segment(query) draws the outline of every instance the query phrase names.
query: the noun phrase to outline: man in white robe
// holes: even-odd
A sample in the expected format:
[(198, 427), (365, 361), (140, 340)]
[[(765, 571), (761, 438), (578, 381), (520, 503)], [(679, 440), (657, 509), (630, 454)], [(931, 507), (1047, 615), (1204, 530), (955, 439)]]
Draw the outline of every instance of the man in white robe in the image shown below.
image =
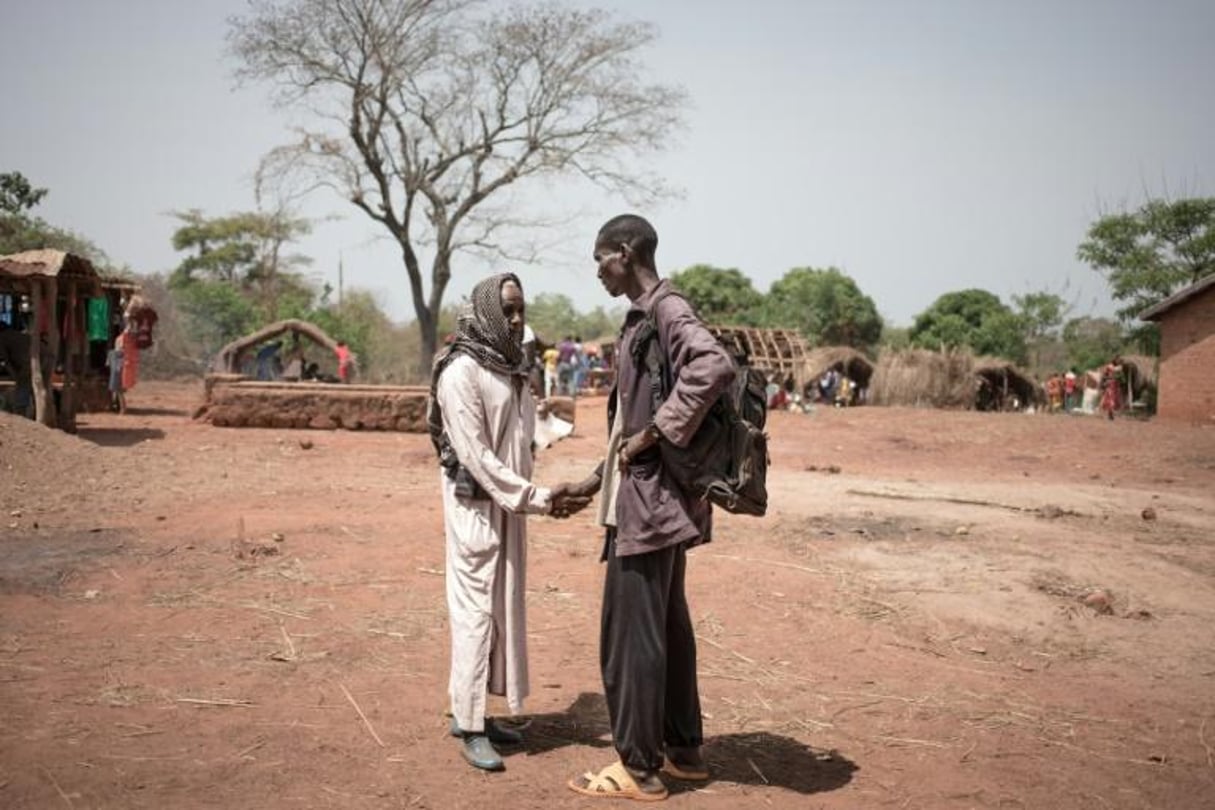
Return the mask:
[(524, 299), (518, 278), (509, 273), (482, 280), (474, 289), (470, 306), (460, 318), (454, 343), (436, 357), (429, 422), (442, 467), (441, 483), (446, 533), (446, 590), (452, 637), (450, 691), (453, 733), (462, 739), (462, 754), (473, 767), (500, 771), (504, 766), (494, 744), (521, 743), (521, 734), (486, 717), (487, 693), (504, 696), (512, 714), (519, 713), (529, 692), (525, 612), (526, 515), (530, 513), (565, 517), (586, 506), (590, 498), (569, 496), (567, 484), (547, 489), (531, 482), (536, 412), (522, 349)]

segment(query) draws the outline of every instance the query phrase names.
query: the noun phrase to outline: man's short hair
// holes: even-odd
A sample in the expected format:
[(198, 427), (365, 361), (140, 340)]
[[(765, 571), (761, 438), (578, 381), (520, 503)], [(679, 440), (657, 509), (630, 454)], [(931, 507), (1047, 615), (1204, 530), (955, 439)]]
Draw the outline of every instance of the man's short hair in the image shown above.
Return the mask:
[(601, 227), (597, 239), (597, 243), (614, 245), (623, 243), (628, 244), (633, 251), (645, 257), (652, 258), (658, 245), (658, 236), (653, 226), (643, 217), (633, 214), (623, 214), (612, 218)]

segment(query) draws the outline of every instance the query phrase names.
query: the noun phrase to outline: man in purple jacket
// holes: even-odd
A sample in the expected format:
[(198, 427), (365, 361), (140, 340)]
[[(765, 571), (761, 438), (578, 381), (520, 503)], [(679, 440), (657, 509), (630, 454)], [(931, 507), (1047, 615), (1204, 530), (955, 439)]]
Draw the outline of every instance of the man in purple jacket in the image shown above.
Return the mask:
[[(685, 593), (686, 550), (711, 539), (711, 505), (682, 492), (662, 467), (659, 441), (686, 447), (717, 397), (732, 381), (736, 370), (728, 354), (695, 314), (688, 302), (658, 276), (655, 259), (658, 236), (650, 223), (637, 215), (620, 215), (600, 228), (594, 250), (600, 281), (611, 296), (627, 295), (631, 303), (621, 334), (617, 383), (608, 404), (609, 438), (606, 456), (593, 475), (574, 489), (579, 496), (601, 491), (599, 522), (606, 528), (603, 560), (607, 562), (601, 621), (600, 660), (615, 747), (620, 760), (597, 773), (588, 772), (568, 782), (579, 793), (656, 800), (667, 795), (659, 770), (679, 779), (704, 780), (710, 775), (699, 752), (703, 738), (697, 682), (695, 639)], [(655, 412), (649, 372), (637, 363), (633, 347), (652, 307), (656, 318), (659, 345), (672, 381), (670, 393)]]

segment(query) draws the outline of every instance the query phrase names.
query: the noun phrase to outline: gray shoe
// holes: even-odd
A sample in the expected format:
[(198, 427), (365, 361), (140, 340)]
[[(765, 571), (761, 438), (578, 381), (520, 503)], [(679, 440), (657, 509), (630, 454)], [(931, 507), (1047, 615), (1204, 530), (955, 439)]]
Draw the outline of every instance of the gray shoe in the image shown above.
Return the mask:
[(460, 751), (466, 761), (474, 767), (488, 771), (503, 771), (505, 767), (502, 759), (485, 734), (464, 734)]
[[(491, 718), (484, 718), (484, 734), (490, 742), (496, 745), (520, 745), (524, 742), (522, 732), (499, 724)], [(452, 737), (464, 737), (464, 733), (459, 727), (454, 717), (450, 720), (449, 731)]]

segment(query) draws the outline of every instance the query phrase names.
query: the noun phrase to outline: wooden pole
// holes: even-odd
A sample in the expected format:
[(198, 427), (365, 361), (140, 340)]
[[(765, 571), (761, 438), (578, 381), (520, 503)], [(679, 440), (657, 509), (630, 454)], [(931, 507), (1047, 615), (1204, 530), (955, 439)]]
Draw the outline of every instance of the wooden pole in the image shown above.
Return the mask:
[(44, 327), (43, 303), (45, 296), (41, 279), (31, 279), (31, 294), (32, 322), (30, 346), (30, 357), (31, 379), (35, 404), (35, 417), (36, 421), (49, 427), (54, 427), (56, 423), (53, 397), (43, 373), (42, 365), (41, 337)]
[(67, 326), (65, 334), (64, 365), (61, 405), (59, 416), (60, 427), (70, 433), (75, 433), (76, 427), (75, 420), (77, 404), (75, 387), (76, 377), (75, 373), (76, 357), (80, 334), (77, 306), (77, 283), (75, 279), (69, 279), (67, 283), (67, 297), (65, 319)]
[(48, 353), (50, 360), (50, 367), (47, 371), (49, 379), (48, 394), (51, 405), (51, 420), (48, 424), (53, 427), (59, 427), (58, 417), (60, 406), (56, 404), (54, 396), (54, 382), (55, 370), (58, 363), (61, 344), (61, 324), (58, 305), (59, 295), (59, 282), (57, 277), (48, 278), (47, 301), (47, 310), (49, 321), (47, 325), (48, 345)]

